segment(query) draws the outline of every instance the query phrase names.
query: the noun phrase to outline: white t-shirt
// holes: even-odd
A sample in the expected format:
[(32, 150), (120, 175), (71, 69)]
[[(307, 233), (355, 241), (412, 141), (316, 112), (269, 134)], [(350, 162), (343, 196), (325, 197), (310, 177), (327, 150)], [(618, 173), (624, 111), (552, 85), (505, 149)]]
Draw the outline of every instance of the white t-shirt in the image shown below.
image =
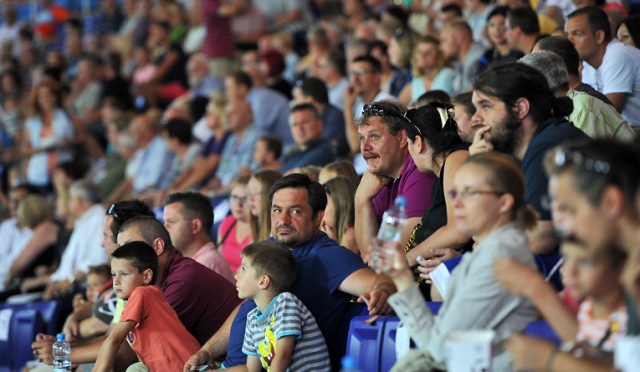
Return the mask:
[(584, 61), (584, 68), (582, 74), (582, 81), (592, 86), (597, 90), (604, 94), (615, 93), (628, 93), (627, 102), (623, 109), (621, 114), (632, 126), (636, 127), (640, 126), (640, 50), (622, 43), (616, 40), (612, 40), (607, 46), (601, 66), (597, 70)]

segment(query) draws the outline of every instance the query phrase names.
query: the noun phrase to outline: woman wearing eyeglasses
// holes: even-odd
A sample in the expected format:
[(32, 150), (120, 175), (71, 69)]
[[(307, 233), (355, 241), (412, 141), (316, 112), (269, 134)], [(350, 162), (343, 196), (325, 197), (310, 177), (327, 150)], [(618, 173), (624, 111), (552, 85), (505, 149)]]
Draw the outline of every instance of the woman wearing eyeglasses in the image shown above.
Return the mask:
[[(447, 294), (437, 318), (424, 305), (424, 300), (414, 283), (413, 275), (401, 250), (396, 253), (393, 269), (389, 274), (399, 291), (388, 300), (405, 325), (420, 350), (400, 360), (393, 370), (413, 370), (404, 364), (410, 358), (415, 365), (416, 358), (421, 358), (420, 368), (424, 370), (425, 365), (442, 366), (445, 360), (443, 348), (444, 337), (453, 331), (480, 329), (490, 329), (495, 331), (494, 345), (499, 344), (511, 334), (523, 330), (526, 325), (537, 317), (535, 308), (531, 302), (506, 290), (494, 279), (491, 266), (496, 258), (511, 257), (535, 270), (535, 261), (528, 247), (526, 231), (536, 225), (536, 215), (524, 199), (525, 183), (523, 174), (517, 161), (506, 155), (493, 152), (471, 157), (464, 162), (454, 177), (454, 186), (449, 192), (454, 208), (453, 216), (457, 230), (469, 236), (473, 236), (476, 243), (471, 253), (466, 254), (449, 279)], [(510, 370), (508, 357), (494, 346), (493, 371)]]
[(223, 256), (229, 264), (231, 271), (235, 273), (241, 262), (241, 250), (252, 242), (250, 219), (251, 217), (251, 209), (248, 200), (248, 194), (247, 187), (250, 177), (245, 176), (238, 178), (233, 182), (230, 195), (230, 203), (231, 215), (226, 217), (221, 223), (218, 232), (217, 246)]
[[(410, 265), (415, 265), (419, 256), (425, 259), (446, 256), (446, 258), (456, 255), (449, 250), (461, 250), (470, 248), (470, 236), (456, 229), (453, 214), (454, 210), (452, 200), (444, 191), (452, 188), (454, 176), (461, 165), (469, 156), (468, 150), (469, 144), (462, 141), (455, 119), (452, 106), (434, 102), (428, 105), (410, 110), (404, 115), (407, 121), (406, 125), (409, 141), (408, 149), (419, 171), (424, 173), (433, 172), (438, 178), (432, 190), (431, 198), (432, 202), (422, 217), (421, 226), (414, 228), (413, 244), (406, 247), (407, 251), (406, 256)], [(422, 261), (419, 269), (423, 278), (428, 278), (428, 272), (433, 263)]]

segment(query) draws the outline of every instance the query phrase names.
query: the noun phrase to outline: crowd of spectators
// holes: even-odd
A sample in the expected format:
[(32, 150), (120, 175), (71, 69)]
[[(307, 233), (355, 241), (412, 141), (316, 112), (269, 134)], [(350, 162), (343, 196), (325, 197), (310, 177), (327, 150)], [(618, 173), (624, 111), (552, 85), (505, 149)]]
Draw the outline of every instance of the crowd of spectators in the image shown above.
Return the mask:
[[(62, 330), (73, 343), (72, 363), (85, 369), (134, 371), (182, 368), (190, 372), (203, 363), (223, 368), (337, 370), (346, 345), (336, 334), (349, 302), (365, 302), (372, 321), (395, 310), (417, 346), (393, 367), (404, 372), (444, 368), (443, 340), (452, 331), (478, 329), (495, 330), (493, 363), (496, 370), (611, 370), (616, 342), (640, 334), (640, 249), (640, 150), (635, 142), (640, 119), (640, 22), (623, 0), (589, 1), (549, 0), (103, 0), (97, 13), (82, 16), (50, 0), (41, 2), (31, 20), (19, 21), (14, 6), (3, 3), (0, 43), (0, 301), (58, 300), (65, 318)], [(385, 213), (400, 194), (406, 198), (407, 224), (385, 273), (366, 267)], [(530, 321), (544, 317), (564, 343), (563, 347), (519, 334)], [(149, 339), (157, 336), (148, 324), (168, 323), (168, 345), (187, 339), (185, 348), (166, 356)], [(40, 334), (32, 345), (42, 371), (51, 369), (54, 336)], [(447, 286), (431, 278), (434, 270), (452, 270)], [(440, 315), (435, 318), (423, 302), (444, 300)]]

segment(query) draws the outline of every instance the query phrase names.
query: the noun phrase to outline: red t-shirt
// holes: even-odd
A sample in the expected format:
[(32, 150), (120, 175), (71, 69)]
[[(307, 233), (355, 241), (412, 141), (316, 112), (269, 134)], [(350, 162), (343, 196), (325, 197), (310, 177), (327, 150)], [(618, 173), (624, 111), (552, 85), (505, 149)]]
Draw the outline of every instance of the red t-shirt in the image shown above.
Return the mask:
[(134, 321), (136, 324), (128, 336), (127, 340), (140, 359), (150, 371), (181, 371), (188, 358), (200, 349), (200, 344), (186, 329), (171, 306), (167, 301), (159, 288), (154, 286), (137, 287), (131, 294), (121, 317), (121, 321)]

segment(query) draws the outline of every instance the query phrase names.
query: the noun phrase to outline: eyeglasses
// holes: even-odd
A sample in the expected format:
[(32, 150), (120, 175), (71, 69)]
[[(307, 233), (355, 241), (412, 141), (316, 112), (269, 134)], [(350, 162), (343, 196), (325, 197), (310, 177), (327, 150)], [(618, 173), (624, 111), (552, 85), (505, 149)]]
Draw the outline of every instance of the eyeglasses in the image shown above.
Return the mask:
[(407, 118), (400, 113), (395, 111), (391, 111), (377, 105), (378, 104), (372, 103), (374, 104), (367, 104), (363, 106), (362, 115), (367, 114), (371, 116), (392, 116), (403, 119)]
[(121, 217), (117, 210), (117, 206), (116, 203), (113, 203), (108, 209), (106, 215), (112, 215), (118, 224), (122, 225), (122, 221), (123, 222)]
[(365, 68), (357, 68), (359, 69), (351, 70), (349, 73), (349, 75), (354, 75), (358, 76), (367, 74), (372, 72), (372, 70), (369, 70)]
[(447, 192), (451, 199), (455, 199), (459, 198), (461, 199), (465, 199), (472, 196), (479, 195), (490, 195), (501, 196), (506, 193), (489, 190), (481, 190), (465, 189), (461, 190), (451, 189)]
[(408, 113), (413, 111), (415, 109), (410, 109), (403, 115), (404, 119), (415, 128), (418, 132), (421, 138), (423, 135), (419, 127), (412, 122), (407, 116)]
[(611, 167), (608, 162), (587, 157), (579, 151), (566, 149), (558, 149), (553, 158), (555, 166), (558, 168), (563, 168), (571, 164), (579, 166), (588, 171), (603, 174), (609, 174)]
[(246, 203), (247, 201), (247, 197), (242, 197), (235, 195), (231, 195), (230, 198), (233, 202), (234, 201), (241, 203)]

